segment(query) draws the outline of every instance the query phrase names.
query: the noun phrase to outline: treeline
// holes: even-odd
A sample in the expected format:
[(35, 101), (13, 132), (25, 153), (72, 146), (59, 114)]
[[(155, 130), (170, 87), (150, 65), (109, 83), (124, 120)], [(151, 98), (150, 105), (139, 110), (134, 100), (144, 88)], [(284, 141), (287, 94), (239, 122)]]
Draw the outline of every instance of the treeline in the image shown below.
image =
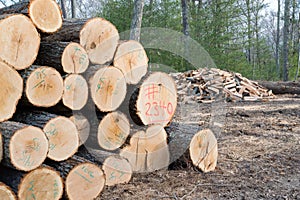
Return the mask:
[[(195, 40), (207, 50), (218, 68), (231, 70), (241, 73), (251, 79), (274, 80), (282, 80), (284, 77), (284, 51), (288, 51), (287, 71), (289, 80), (293, 80), (298, 78), (299, 37), (299, 3), (295, 0), (290, 0), (288, 7), (289, 21), (288, 28), (287, 47), (284, 47), (284, 43), (283, 39), (285, 14), (284, 11), (285, 2), (279, 2), (280, 8), (278, 16), (278, 11), (269, 11), (267, 2), (262, 0), (170, 0), (145, 0), (143, 15), (142, 27), (163, 27), (182, 32), (184, 26), (182, 16), (183, 7), (182, 1), (186, 1), (187, 5), (188, 27), (188, 35)], [(117, 27), (120, 32), (129, 30), (133, 11), (134, 4), (134, 0), (113, 0), (111, 1), (106, 1), (97, 15), (102, 16), (113, 22)], [(183, 59), (171, 53), (160, 50), (147, 49), (151, 63), (160, 63), (172, 67), (177, 70), (183, 71), (193, 67)], [(278, 19), (279, 16), (279, 27), (277, 27)]]

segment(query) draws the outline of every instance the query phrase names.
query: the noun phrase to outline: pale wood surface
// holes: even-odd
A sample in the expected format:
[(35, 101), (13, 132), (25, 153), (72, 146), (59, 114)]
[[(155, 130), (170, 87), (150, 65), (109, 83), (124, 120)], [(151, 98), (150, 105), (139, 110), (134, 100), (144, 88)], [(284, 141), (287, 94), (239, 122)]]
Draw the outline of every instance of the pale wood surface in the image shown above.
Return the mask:
[(71, 43), (67, 45), (63, 52), (62, 56), (61, 61), (63, 68), (66, 73), (81, 73), (85, 72), (89, 65), (89, 59), (87, 53), (83, 47), (80, 44), (72, 42)]
[(43, 129), (49, 141), (49, 149), (48, 158), (49, 158), (55, 161), (61, 161), (65, 160), (69, 158), (77, 152), (79, 145), (79, 135), (77, 129), (75, 125), (70, 119), (65, 117), (60, 116), (53, 119), (52, 119), (45, 125), (44, 129)]
[(58, 71), (51, 67), (40, 67), (31, 72), (26, 82), (26, 90), (25, 90), (27, 98), (29, 102), (36, 106), (43, 107), (50, 107), (55, 105), (61, 100), (63, 93), (63, 80), (60, 73)]
[(21, 199), (29, 199), (58, 200), (62, 197), (63, 191), (63, 181), (58, 172), (55, 171), (49, 168), (44, 167), (35, 170), (27, 174), (22, 180), (19, 187), (18, 198)]
[(49, 147), (48, 140), (46, 136), (43, 131), (39, 128), (31, 126), (28, 126), (23, 128), (16, 131), (10, 139), (9, 148), (11, 162), (14, 167), (19, 170), (26, 171), (30, 171), (42, 165), (46, 158), (48, 153)]
[(0, 109), (0, 122), (8, 119), (12, 117), (16, 109), (17, 104), (21, 97), (23, 92), (23, 80), (19, 74), (13, 69), (11, 68), (7, 65), (1, 62), (0, 63), (0, 83), (1, 87), (0, 94), (0, 102), (1, 100)]
[(0, 51), (0, 60), (1, 60), (18, 70), (26, 69), (34, 62), (37, 56), (40, 44), (40, 37), (35, 27), (29, 18), (25, 16), (20, 14), (15, 14), (17, 15), (12, 15), (0, 21), (0, 42), (1, 46)]
[(155, 72), (148, 77), (142, 84), (140, 87), (135, 106), (136, 109), (131, 111), (136, 112), (136, 113), (140, 119), (145, 125), (158, 124), (165, 126), (171, 121), (174, 114), (176, 110), (177, 104), (177, 89), (175, 83), (171, 77), (167, 74), (160, 72)]
[(16, 197), (14, 193), (8, 186), (3, 183), (0, 182), (0, 194), (1, 200), (16, 200)]
[(212, 171), (215, 169), (217, 162), (218, 152), (218, 148), (217, 141), (212, 131), (208, 129), (207, 129), (200, 131), (192, 138), (189, 149), (191, 159), (194, 165), (200, 169), (204, 172), (207, 172)]
[(29, 15), (31, 19), (38, 29), (39, 29), (44, 32), (49, 33), (53, 33), (57, 31), (61, 28), (62, 24), (62, 16), (60, 8), (56, 1), (50, 0), (35, 0), (30, 2), (29, 9)]
[(89, 163), (83, 163), (76, 166), (71, 170), (66, 179), (65, 183), (66, 191), (67, 195), (70, 200), (89, 199), (94, 199), (99, 196), (104, 187), (105, 183), (105, 177), (103, 171), (96, 165)]
[(107, 150), (114, 150), (122, 146), (124, 143), (130, 132), (130, 126), (128, 118), (123, 113), (119, 112), (114, 112), (107, 114), (101, 121), (98, 128), (98, 133), (97, 135), (99, 146)]
[(120, 70), (114, 67), (110, 66), (108, 67), (104, 67), (99, 69), (90, 80), (90, 89), (92, 98), (95, 104), (98, 108), (100, 111), (107, 112), (116, 110), (121, 104), (125, 98), (126, 94), (126, 90), (127, 86), (125, 81), (124, 76)]
[(62, 97), (62, 101), (64, 105), (72, 110), (79, 110), (83, 108), (86, 104), (88, 100), (88, 85), (85, 79), (81, 75), (77, 74), (71, 74), (65, 78), (64, 83), (64, 91)]
[(143, 47), (139, 42), (133, 40), (129, 40), (129, 41), (122, 42), (118, 47), (115, 55), (113, 63), (115, 67), (119, 68), (123, 73), (128, 84), (137, 84), (142, 78), (142, 77), (146, 75), (148, 67), (148, 60), (149, 60)]
[(132, 175), (132, 171), (131, 166), (127, 160), (119, 156), (110, 156), (104, 161), (103, 166), (102, 168), (105, 174), (106, 178), (106, 183), (104, 183), (108, 186), (111, 186), (124, 183), (128, 183), (131, 179)]
[(91, 62), (94, 64), (104, 64), (113, 60), (114, 55), (118, 44), (119, 39), (119, 35), (118, 31), (114, 25), (108, 21), (102, 18), (94, 18), (87, 21), (80, 32), (80, 44), (84, 47), (87, 52)]

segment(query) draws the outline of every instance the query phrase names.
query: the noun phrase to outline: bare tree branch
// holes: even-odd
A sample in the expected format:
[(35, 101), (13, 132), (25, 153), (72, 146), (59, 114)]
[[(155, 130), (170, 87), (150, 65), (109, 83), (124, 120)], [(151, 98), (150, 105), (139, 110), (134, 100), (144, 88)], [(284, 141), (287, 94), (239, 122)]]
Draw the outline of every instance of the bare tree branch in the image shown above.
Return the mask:
[(4, 6), (5, 8), (7, 6), (5, 2), (6, 1), (1, 0), (0, 1)]

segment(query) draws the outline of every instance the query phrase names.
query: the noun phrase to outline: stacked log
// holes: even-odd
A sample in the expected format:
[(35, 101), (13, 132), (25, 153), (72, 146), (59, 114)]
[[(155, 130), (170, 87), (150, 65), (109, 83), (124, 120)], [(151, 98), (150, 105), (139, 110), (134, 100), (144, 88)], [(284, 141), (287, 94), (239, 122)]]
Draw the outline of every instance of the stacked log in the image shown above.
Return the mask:
[[(174, 154), (169, 147), (169, 143), (175, 135), (183, 134), (184, 129), (168, 128), (174, 126), (171, 122), (177, 107), (177, 91), (175, 82), (170, 75), (160, 72), (148, 73), (148, 57), (142, 45), (136, 41), (120, 41), (119, 34), (115, 26), (110, 22), (102, 18), (84, 19), (67, 21), (62, 19), (60, 9), (54, 0), (35, 0), (30, 2), (24, 2), (0, 10), (0, 29), (9, 31), (1, 31), (0, 40), (9, 51), (0, 51), (0, 82), (4, 88), (0, 93), (0, 134), (2, 132), (0, 154), (1, 164), (14, 172), (18, 171), (22, 173), (7, 173), (14, 181), (8, 182), (17, 194), (20, 199), (61, 199), (63, 195), (69, 199), (93, 199), (99, 196), (105, 185), (110, 186), (129, 182), (134, 172), (149, 172), (167, 168)], [(190, 150), (193, 159), (203, 155), (204, 148), (197, 148), (197, 143), (203, 142), (196, 140)], [(97, 149), (88, 149), (89, 156), (84, 149), (90, 140), (96, 143)], [(129, 113), (123, 113), (120, 108), (128, 104)], [(9, 189), (2, 189), (13, 200), (13, 195)], [(201, 169), (209, 172), (216, 165), (212, 165)], [(67, 109), (63, 115), (59, 111), (61, 107)], [(198, 131), (198, 127), (193, 127), (194, 134)], [(127, 88), (135, 91), (132, 95)], [(195, 166), (200, 166), (199, 162), (195, 161)]]

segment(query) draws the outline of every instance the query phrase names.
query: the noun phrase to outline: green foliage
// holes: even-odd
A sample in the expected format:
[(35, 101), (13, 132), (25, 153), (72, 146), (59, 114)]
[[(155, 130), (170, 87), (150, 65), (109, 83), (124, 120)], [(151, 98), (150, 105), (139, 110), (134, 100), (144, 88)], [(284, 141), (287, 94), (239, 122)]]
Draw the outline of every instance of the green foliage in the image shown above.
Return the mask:
[[(276, 72), (276, 67), (274, 55), (274, 49), (270, 45), (270, 36), (264, 32), (262, 28), (264, 16), (262, 11), (265, 7), (264, 0), (249, 0), (249, 4), (247, 8), (246, 1), (232, 0), (223, 0), (201, 1), (189, 0), (189, 29), (190, 37), (199, 43), (210, 55), (218, 68), (225, 69), (241, 73), (245, 76), (252, 79), (278, 80), (279, 78)], [(182, 32), (182, 15), (181, 0), (145, 0), (142, 27), (160, 27)], [(118, 28), (119, 32), (129, 31), (133, 12), (134, 0), (108, 0), (104, 6), (102, 11), (98, 15), (111, 21)], [(151, 63), (156, 63), (162, 66), (168, 66), (178, 71), (185, 71), (194, 67), (181, 57), (170, 52), (156, 49), (146, 49), (149, 58)], [(296, 73), (298, 58), (298, 51), (289, 57), (290, 67), (290, 79), (294, 79)], [(250, 11), (250, 18), (247, 18), (247, 11)]]

